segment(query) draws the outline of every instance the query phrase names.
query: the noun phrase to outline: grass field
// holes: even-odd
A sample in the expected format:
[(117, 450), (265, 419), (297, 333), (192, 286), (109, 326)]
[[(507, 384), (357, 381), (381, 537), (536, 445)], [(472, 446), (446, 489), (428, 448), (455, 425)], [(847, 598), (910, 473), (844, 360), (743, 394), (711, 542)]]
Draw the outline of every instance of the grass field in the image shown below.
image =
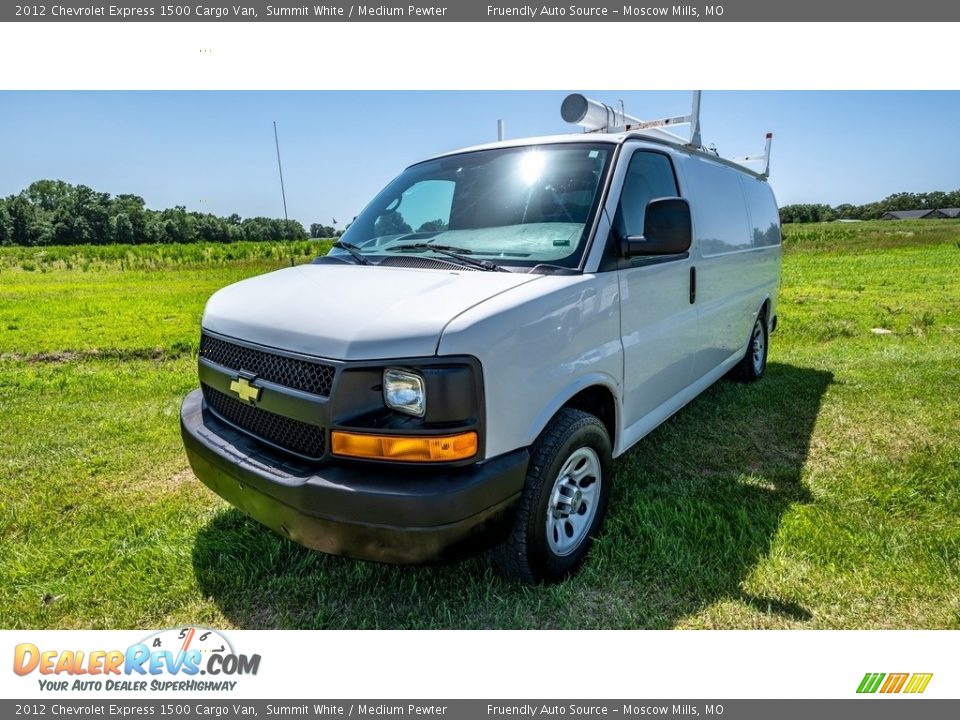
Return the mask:
[(195, 356), (201, 307), (212, 291), (234, 280), (310, 258), (318, 244), (18, 249), (0, 251), (0, 628), (157, 628), (192, 623), (218, 627), (417, 628), (960, 628), (960, 223), (951, 220), (787, 226), (779, 330), (773, 337), (768, 377), (751, 386), (721, 381), (617, 462), (617, 483), (605, 532), (580, 576), (561, 586), (530, 588), (510, 583), (483, 557), (445, 568), (398, 568), (328, 557), (300, 548), (252, 522), (207, 491), (189, 472), (179, 439), (178, 402), (195, 384)]

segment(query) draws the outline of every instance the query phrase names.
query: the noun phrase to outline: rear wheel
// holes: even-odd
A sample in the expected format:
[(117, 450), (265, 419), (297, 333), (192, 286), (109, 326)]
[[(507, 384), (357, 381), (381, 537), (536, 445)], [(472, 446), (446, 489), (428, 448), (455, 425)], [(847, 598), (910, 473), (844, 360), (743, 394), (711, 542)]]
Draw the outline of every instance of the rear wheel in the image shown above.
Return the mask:
[(526, 583), (555, 582), (571, 575), (584, 560), (603, 521), (612, 484), (612, 447), (606, 428), (598, 418), (583, 411), (564, 408), (553, 419), (533, 446), (525, 487), (522, 493), (513, 527), (506, 541), (494, 550), (495, 560), (506, 573)]
[(739, 363), (734, 368), (733, 374), (737, 379), (748, 382), (758, 380), (764, 375), (767, 362), (768, 344), (768, 332), (765, 312), (760, 312), (754, 325), (745, 355)]

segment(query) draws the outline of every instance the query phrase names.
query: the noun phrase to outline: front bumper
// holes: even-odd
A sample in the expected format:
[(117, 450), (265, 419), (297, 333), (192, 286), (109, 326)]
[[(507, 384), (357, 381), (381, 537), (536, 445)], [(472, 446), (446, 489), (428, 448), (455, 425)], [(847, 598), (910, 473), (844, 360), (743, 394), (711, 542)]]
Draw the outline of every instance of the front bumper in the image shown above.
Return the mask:
[(455, 468), (389, 467), (351, 462), (330, 463), (320, 466), (295, 459), (269, 448), (218, 420), (205, 408), (200, 389), (186, 396), (181, 409), (181, 432), (189, 461), (197, 477), (220, 496), (258, 521), (298, 543), (331, 554), (385, 562), (416, 564), (452, 560), (488, 546), (504, 536), (524, 483), (529, 455), (525, 448), (479, 464)]

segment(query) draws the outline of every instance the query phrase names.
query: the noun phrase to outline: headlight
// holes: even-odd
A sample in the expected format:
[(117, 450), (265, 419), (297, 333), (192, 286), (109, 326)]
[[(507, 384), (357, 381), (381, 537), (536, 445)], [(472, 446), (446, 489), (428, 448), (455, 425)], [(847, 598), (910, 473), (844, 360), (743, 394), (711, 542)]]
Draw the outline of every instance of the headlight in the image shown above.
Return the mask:
[(387, 368), (383, 374), (383, 393), (385, 404), (390, 408), (417, 417), (425, 416), (426, 403), (424, 379), (418, 374), (397, 369)]

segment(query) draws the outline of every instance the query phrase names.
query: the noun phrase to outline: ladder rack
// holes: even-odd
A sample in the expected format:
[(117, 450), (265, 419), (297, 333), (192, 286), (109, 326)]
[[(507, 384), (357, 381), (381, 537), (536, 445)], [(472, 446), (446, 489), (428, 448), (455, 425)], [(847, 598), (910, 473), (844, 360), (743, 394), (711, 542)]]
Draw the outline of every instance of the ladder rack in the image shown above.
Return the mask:
[[(622, 106), (618, 109), (576, 93), (566, 96), (561, 107), (561, 116), (567, 122), (583, 127), (585, 132), (642, 132), (650, 137), (684, 146), (702, 152), (719, 156), (714, 148), (706, 149), (701, 145), (700, 104), (701, 91), (693, 91), (691, 112), (688, 114), (646, 121), (626, 113)], [(763, 154), (736, 158), (724, 159), (728, 162), (743, 166), (747, 164), (762, 163), (763, 171), (757, 174), (764, 178), (769, 177), (769, 163), (772, 135), (768, 131)], [(685, 138), (667, 129), (679, 125), (690, 125), (689, 136)]]

